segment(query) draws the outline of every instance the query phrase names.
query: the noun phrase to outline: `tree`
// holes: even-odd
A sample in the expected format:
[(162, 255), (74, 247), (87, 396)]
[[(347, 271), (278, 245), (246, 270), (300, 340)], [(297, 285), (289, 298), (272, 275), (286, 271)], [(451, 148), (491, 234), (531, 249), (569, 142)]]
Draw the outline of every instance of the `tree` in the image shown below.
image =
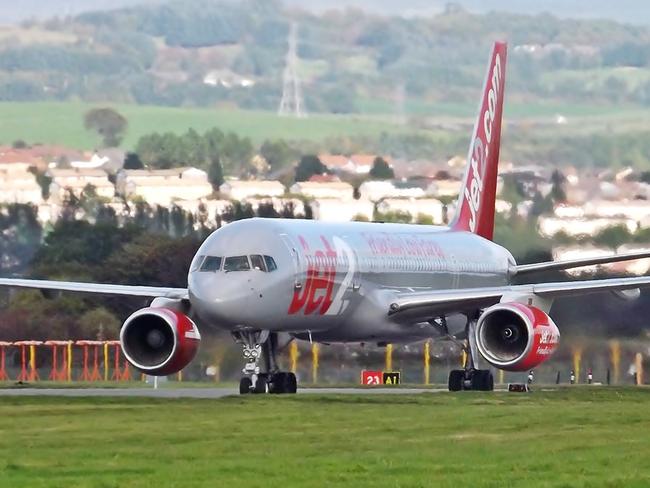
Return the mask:
[(88, 130), (94, 131), (98, 133), (102, 139), (104, 147), (114, 147), (118, 146), (122, 140), (128, 125), (127, 119), (115, 110), (110, 108), (98, 108), (87, 111), (84, 117), (84, 127)]
[(223, 170), (220, 162), (218, 157), (214, 157), (211, 162), (208, 169), (208, 178), (210, 182), (214, 187), (218, 189), (224, 182)]
[(123, 167), (128, 170), (134, 170), (143, 169), (144, 165), (140, 158), (138, 154), (133, 152), (128, 152), (126, 155)]
[(327, 173), (327, 168), (316, 155), (305, 155), (302, 156), (296, 169), (295, 178), (296, 182), (309, 180), (312, 176)]
[(603, 229), (594, 236), (594, 242), (599, 245), (603, 245), (615, 250), (621, 245), (629, 242), (632, 240), (632, 236), (628, 229), (625, 225), (616, 225)]
[(378, 156), (374, 159), (373, 165), (369, 173), (370, 177), (375, 180), (386, 180), (394, 178), (394, 172), (388, 163), (382, 157)]
[(272, 171), (276, 171), (281, 169), (291, 163), (291, 162), (297, 155), (296, 151), (289, 146), (284, 140), (270, 141), (266, 140), (260, 148), (260, 154), (266, 161), (269, 165)]
[(555, 203), (562, 203), (566, 202), (566, 193), (564, 189), (564, 186), (566, 182), (566, 178), (560, 170), (557, 169), (553, 171), (551, 177), (551, 181), (552, 185), (551, 192), (551, 197)]

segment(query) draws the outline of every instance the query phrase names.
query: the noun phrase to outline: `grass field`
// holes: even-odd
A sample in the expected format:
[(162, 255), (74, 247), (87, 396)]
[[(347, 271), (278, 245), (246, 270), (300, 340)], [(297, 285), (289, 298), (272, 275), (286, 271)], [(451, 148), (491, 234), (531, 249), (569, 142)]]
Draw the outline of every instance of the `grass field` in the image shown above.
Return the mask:
[[(132, 149), (141, 136), (155, 131), (182, 133), (192, 127), (200, 132), (215, 127), (250, 137), (257, 145), (266, 139), (282, 138), (290, 140), (320, 141), (337, 136), (366, 136), (377, 137), (382, 133), (417, 133), (421, 130), (413, 125), (398, 125), (392, 116), (380, 115), (394, 111), (390, 101), (362, 100), (359, 105), (366, 115), (334, 115), (312, 114), (306, 119), (281, 118), (272, 112), (246, 111), (229, 108), (183, 108), (128, 105), (111, 105), (127, 117), (130, 125), (122, 147)], [(25, 103), (0, 102), (0, 143), (9, 144), (19, 139), (32, 143), (54, 143), (88, 150), (100, 144), (99, 137), (83, 128), (83, 116), (89, 108), (108, 105), (101, 104), (42, 102)], [(589, 105), (527, 104), (507, 103), (505, 116), (507, 120), (534, 119), (552, 125), (555, 115), (560, 113), (568, 117), (572, 125), (560, 128), (563, 134), (567, 131), (601, 129), (609, 124), (624, 128), (641, 126), (647, 130), (647, 112), (633, 107), (606, 107)], [(411, 115), (429, 117), (434, 121), (461, 120), (470, 124), (475, 115), (477, 103), (473, 101), (466, 103), (409, 103), (407, 108)], [(429, 136), (441, 136), (440, 132), (425, 131)], [(554, 125), (551, 130), (558, 130)]]
[(91, 148), (99, 143), (99, 139), (83, 127), (83, 115), (91, 108), (101, 106), (113, 106), (129, 120), (128, 132), (123, 144), (124, 148), (132, 148), (141, 136), (153, 132), (172, 132), (181, 133), (193, 128), (200, 132), (216, 127), (224, 131), (232, 131), (251, 138), (257, 144), (268, 138), (285, 138), (291, 140), (307, 140), (320, 141), (333, 136), (377, 135), (384, 131), (402, 132), (406, 130), (386, 120), (357, 116), (313, 115), (306, 119), (282, 118), (271, 112), (261, 112), (237, 110), (231, 108), (211, 109), (161, 107), (129, 105), (40, 102), (28, 103), (0, 102), (0, 143), (11, 143), (19, 138), (31, 143), (56, 143), (84, 149)]
[(291, 487), (295, 486), (458, 487), (595, 487), (649, 487), (650, 389), (575, 388), (527, 394), (494, 393), (490, 394), (350, 395), (328, 396), (320, 395), (231, 397), (219, 400), (146, 400), (142, 399), (2, 398), (0, 402), (0, 487)]

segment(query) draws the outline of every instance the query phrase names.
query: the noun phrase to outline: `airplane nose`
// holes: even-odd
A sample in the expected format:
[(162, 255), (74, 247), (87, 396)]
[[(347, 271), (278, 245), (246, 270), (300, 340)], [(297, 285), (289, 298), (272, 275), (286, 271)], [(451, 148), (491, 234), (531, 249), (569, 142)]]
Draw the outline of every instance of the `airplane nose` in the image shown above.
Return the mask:
[(227, 273), (222, 272), (218, 273), (193, 273), (189, 280), (190, 299), (193, 307), (199, 316), (209, 322), (214, 322), (221, 325), (239, 325), (246, 324), (254, 315), (249, 307), (250, 301), (256, 292), (256, 288), (250, 274), (246, 273), (231, 272)]

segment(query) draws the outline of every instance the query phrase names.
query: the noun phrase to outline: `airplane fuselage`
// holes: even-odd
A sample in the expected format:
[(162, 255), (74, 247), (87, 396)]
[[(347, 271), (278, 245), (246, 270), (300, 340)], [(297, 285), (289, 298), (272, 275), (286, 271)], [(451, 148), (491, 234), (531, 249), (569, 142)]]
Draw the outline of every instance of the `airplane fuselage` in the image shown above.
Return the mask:
[[(427, 322), (415, 323), (404, 318), (394, 319), (387, 314), (387, 304), (406, 292), (497, 286), (508, 284), (510, 271), (515, 264), (513, 257), (505, 248), (471, 233), (450, 231), (447, 227), (417, 225), (352, 222), (348, 223), (331, 223), (303, 220), (249, 219), (229, 224), (211, 234), (200, 247), (192, 263), (188, 279), (188, 288), (192, 307), (200, 323), (232, 330), (264, 330), (288, 332), (326, 342), (409, 341), (435, 336), (440, 333)], [(465, 318), (448, 317), (450, 332), (455, 333), (465, 326)]]

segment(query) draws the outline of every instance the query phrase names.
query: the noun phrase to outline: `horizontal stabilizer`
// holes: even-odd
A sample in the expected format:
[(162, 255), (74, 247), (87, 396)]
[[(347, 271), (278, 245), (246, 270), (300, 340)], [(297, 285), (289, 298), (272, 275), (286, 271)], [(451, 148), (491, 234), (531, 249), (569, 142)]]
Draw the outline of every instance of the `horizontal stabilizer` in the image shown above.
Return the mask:
[(522, 265), (515, 266), (515, 274), (519, 275), (534, 272), (569, 269), (588, 266), (626, 261), (646, 258), (650, 258), (650, 251), (644, 251), (640, 252), (636, 252), (614, 255), (586, 258), (562, 261), (553, 261)]

